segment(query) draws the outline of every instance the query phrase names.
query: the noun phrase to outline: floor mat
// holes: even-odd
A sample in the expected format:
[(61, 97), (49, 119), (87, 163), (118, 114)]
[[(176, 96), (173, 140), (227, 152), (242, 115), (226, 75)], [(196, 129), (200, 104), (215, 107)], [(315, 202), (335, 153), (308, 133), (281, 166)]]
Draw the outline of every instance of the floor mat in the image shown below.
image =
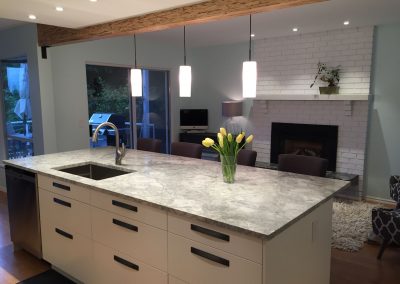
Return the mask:
[(47, 271), (20, 282), (16, 283), (19, 284), (75, 284), (75, 283), (54, 270), (51, 269)]

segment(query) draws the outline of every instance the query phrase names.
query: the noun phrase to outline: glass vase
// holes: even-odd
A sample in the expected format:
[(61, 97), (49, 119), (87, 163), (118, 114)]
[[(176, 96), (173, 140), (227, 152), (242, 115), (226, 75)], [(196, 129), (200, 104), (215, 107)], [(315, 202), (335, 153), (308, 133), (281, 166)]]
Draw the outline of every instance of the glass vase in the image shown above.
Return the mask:
[(234, 183), (235, 179), (236, 167), (236, 156), (228, 156), (220, 155), (222, 172), (223, 174), (223, 179), (225, 183)]

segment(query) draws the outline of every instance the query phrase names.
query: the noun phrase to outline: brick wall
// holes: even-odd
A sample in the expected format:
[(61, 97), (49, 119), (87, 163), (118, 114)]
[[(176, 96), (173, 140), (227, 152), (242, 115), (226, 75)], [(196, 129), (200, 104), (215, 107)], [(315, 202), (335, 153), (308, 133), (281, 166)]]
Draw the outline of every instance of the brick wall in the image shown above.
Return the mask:
[(311, 90), (309, 87), (313, 80), (317, 69), (317, 63), (320, 61), (332, 66), (340, 65), (342, 69), (340, 84), (340, 94), (369, 94), (371, 63), (373, 39), (373, 27), (365, 27), (361, 28), (349, 28), (338, 30), (273, 38), (254, 40), (254, 58), (258, 65), (258, 77), (257, 96), (285, 94), (291, 95), (302, 94), (319, 94), (318, 86), (325, 86), (323, 82), (318, 82)]
[[(365, 27), (363, 28), (353, 28), (301, 35), (255, 40), (254, 58), (258, 64), (258, 76), (257, 97), (264, 95), (296, 95), (319, 94), (318, 85), (324, 85), (317, 83), (313, 89), (308, 88), (314, 79), (317, 63), (320, 61), (332, 66), (341, 65), (342, 69), (342, 78), (340, 82), (340, 94), (370, 94), (370, 80), (373, 39), (373, 27)], [(285, 100), (279, 101), (255, 100), (251, 112), (250, 119), (254, 128), (255, 140), (252, 148), (258, 152), (257, 161), (270, 162), (271, 122), (339, 125), (337, 171), (341, 172), (357, 174), (362, 177), (364, 170), (364, 158), (366, 143), (368, 112), (368, 101), (303, 101)]]

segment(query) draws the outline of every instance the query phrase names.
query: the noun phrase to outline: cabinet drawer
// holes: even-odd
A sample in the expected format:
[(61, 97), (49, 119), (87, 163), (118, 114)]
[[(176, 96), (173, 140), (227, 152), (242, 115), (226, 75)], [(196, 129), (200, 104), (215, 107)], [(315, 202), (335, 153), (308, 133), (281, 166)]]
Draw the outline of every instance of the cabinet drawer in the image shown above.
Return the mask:
[(150, 225), (166, 230), (167, 226), (167, 212), (159, 209), (148, 206), (135, 202), (113, 196), (112, 195), (95, 191), (91, 191), (91, 204), (97, 207), (132, 219), (137, 220)]
[(91, 238), (91, 232), (90, 209), (89, 205), (80, 202), (66, 197), (61, 195), (56, 194), (43, 189), (39, 189), (39, 195), (40, 213), (41, 217), (49, 220), (53, 223), (61, 225), (68, 230), (71, 230), (89, 238)]
[(168, 232), (168, 267), (169, 273), (191, 284), (217, 283), (226, 284), (248, 284), (246, 283), (258, 284), (262, 284), (262, 268), (260, 264), (244, 259), (222, 251), (182, 237)]
[(161, 271), (157, 269), (147, 265), (136, 259), (121, 253), (96, 242), (94, 242), (94, 260), (93, 258), (94, 265), (91, 282), (97, 284), (123, 283), (152, 284), (167, 284), (168, 282), (167, 273)]
[(90, 239), (68, 230), (62, 226), (56, 225), (45, 218), (41, 218), (42, 238), (43, 258), (50, 263), (75, 278), (85, 283), (89, 282), (91, 263), (92, 242)]
[(76, 200), (86, 203), (89, 203), (90, 199), (90, 190), (77, 185), (62, 181), (55, 178), (51, 178), (46, 176), (38, 175), (38, 185), (39, 187), (50, 191), (70, 198)]
[(203, 222), (172, 214), (168, 214), (168, 231), (174, 233), (210, 246), (256, 262), (262, 264), (262, 240), (256, 237), (250, 236)]
[(112, 213), (92, 207), (92, 221), (93, 239), (99, 242), (133, 257), (162, 270), (167, 271), (167, 232), (152, 226)]

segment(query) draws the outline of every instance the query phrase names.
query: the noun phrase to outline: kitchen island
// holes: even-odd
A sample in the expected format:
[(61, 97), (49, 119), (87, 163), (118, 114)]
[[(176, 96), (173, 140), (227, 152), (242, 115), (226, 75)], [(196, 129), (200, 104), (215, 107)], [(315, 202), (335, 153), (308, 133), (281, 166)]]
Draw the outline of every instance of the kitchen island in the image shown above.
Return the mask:
[[(219, 162), (214, 162), (133, 150), (128, 150), (121, 166), (114, 166), (114, 148), (108, 148), (81, 150), (6, 161), (5, 164), (34, 172), (38, 175), (43, 254), (44, 259), (73, 278), (86, 283), (258, 283), (270, 284), (289, 283), (320, 284), (329, 283), (332, 197), (335, 192), (349, 186), (349, 182), (248, 167), (238, 166), (235, 184), (223, 183)], [(84, 165), (88, 162), (133, 172), (102, 180), (95, 180), (60, 171), (72, 165)]]

